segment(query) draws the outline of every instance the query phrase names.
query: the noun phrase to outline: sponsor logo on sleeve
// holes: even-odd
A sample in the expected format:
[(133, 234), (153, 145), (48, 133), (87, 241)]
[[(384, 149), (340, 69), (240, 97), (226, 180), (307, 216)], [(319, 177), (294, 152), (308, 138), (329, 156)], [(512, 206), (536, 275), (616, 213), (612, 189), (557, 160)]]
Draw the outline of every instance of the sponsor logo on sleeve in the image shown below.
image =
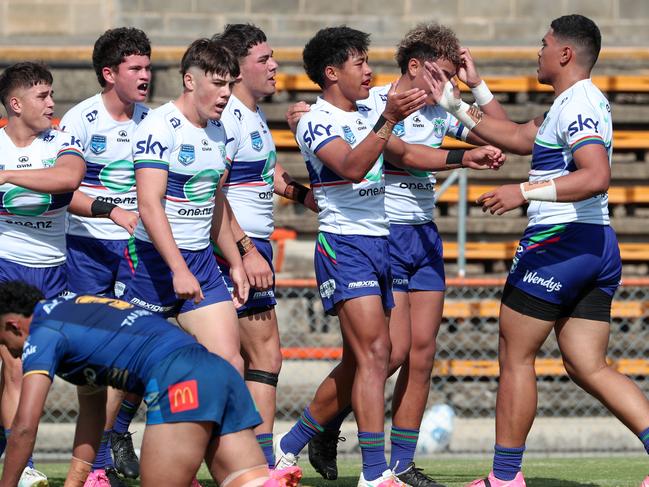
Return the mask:
[(324, 135), (331, 136), (332, 125), (330, 124), (326, 125), (322, 124), (317, 124), (314, 126), (312, 122), (308, 122), (307, 129), (303, 134), (303, 139), (311, 149), (311, 147), (316, 138)]
[(584, 119), (581, 114), (578, 114), (577, 119), (568, 125), (568, 135), (571, 136), (586, 129), (590, 130), (594, 130), (595, 133), (599, 133), (598, 129), (599, 121), (596, 121), (589, 117)]

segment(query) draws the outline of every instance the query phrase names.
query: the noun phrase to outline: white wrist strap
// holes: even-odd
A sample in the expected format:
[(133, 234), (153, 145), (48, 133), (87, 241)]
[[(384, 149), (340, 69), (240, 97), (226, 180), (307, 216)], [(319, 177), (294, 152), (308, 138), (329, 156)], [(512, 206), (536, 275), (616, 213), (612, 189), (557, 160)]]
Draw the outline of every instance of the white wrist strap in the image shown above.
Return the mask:
[(438, 102), (440, 106), (453, 115), (470, 130), (474, 128), (481, 120), (483, 115), (479, 108), (474, 105), (469, 105), (460, 98), (455, 96), (454, 91), (454, 87), (450, 81), (447, 81), (444, 87), (441, 98)]
[(534, 200), (537, 201), (542, 201), (557, 202), (557, 194), (555, 182), (552, 180), (545, 180), (547, 181), (526, 182), (520, 183), (520, 189), (523, 196), (526, 201)]
[(489, 103), (494, 97), (494, 96), (483, 79), (479, 85), (470, 89), (475, 99), (476, 104), (479, 106), (483, 106)]

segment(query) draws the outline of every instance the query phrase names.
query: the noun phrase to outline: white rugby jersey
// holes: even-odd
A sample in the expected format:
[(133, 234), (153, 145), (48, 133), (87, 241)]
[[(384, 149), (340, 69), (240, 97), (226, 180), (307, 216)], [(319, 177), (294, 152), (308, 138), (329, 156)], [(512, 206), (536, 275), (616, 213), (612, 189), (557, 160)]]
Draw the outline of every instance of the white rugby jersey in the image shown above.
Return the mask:
[(320, 98), (299, 121), (296, 133), (297, 140), (306, 163), (314, 196), (320, 210), (318, 214), (319, 230), (337, 234), (355, 234), (373, 236), (383, 236), (389, 234), (389, 223), (386, 216), (384, 203), (385, 187), (383, 156), (381, 155), (360, 183), (354, 183), (341, 177), (323, 164), (317, 157), (317, 151), (335, 138), (341, 138), (353, 148), (361, 142), (370, 132), (376, 120), (371, 111), (363, 108), (353, 112), (343, 111)]
[(238, 222), (245, 233), (253, 238), (268, 239), (274, 230), (273, 211), (274, 178), (276, 158), (276, 149), (265, 116), (259, 106), (254, 113), (232, 94), (221, 119), (228, 136), (228, 151), (233, 153), (232, 165), (227, 178), (223, 186), (223, 190)]
[[(148, 108), (141, 104), (135, 104), (132, 119), (127, 121), (115, 121), (105, 108), (101, 94), (97, 94), (81, 102), (69, 110), (61, 120), (62, 129), (80, 138), (86, 163), (86, 173), (79, 189), (84, 193), (93, 198), (115, 204), (127, 210), (136, 211), (137, 205), (132, 154), (132, 138), (137, 126), (147, 114)], [(129, 238), (128, 232), (107, 218), (82, 217), (69, 214), (67, 234), (111, 240), (124, 240)]]
[[(66, 244), (65, 239), (65, 216), (73, 193), (57, 194), (43, 194), (7, 183), (0, 185), (0, 257), (7, 260), (29, 267), (52, 267), (65, 263)], [(74, 154), (81, 157), (81, 146), (74, 136), (59, 131), (49, 130), (44, 132), (27, 147), (16, 147), (3, 128), (0, 132), (0, 170), (26, 170), (46, 168), (54, 165), (58, 155)]]
[[(168, 171), (167, 189), (162, 203), (178, 248), (186, 250), (201, 250), (209, 247), (209, 236), (217, 186), (225, 170), (230, 167), (230, 158), (226, 152), (226, 135), (223, 125), (218, 121), (209, 121), (205, 128), (199, 128), (190, 123), (171, 101), (155, 110), (151, 110), (145, 120), (138, 126), (133, 141), (133, 158), (135, 170), (146, 168), (162, 169)], [(144, 241), (151, 241), (140, 219), (135, 231), (135, 237)]]
[[(589, 78), (576, 83), (559, 95), (546, 115), (543, 123), (539, 129), (534, 144), (529, 181), (549, 180), (574, 172), (577, 168), (573, 159), (573, 152), (588, 144), (600, 144), (607, 149), (610, 166), (612, 151), (612, 123), (609, 102)], [(609, 225), (608, 202), (608, 194), (604, 193), (578, 202), (554, 202), (530, 201), (528, 211), (529, 225), (576, 222)]]
[[(435, 172), (400, 168), (386, 161), (385, 166), (386, 194), (385, 207), (390, 223), (399, 224), (422, 224), (433, 220)], [(440, 147), (446, 134), (461, 140), (465, 140), (469, 132), (456, 118), (437, 105), (427, 105), (394, 126), (393, 133), (407, 143), (425, 145), (436, 148)], [(358, 102), (358, 105), (363, 105), (374, 111), (378, 117), (385, 108), (390, 85), (385, 86), (372, 88), (368, 99)]]

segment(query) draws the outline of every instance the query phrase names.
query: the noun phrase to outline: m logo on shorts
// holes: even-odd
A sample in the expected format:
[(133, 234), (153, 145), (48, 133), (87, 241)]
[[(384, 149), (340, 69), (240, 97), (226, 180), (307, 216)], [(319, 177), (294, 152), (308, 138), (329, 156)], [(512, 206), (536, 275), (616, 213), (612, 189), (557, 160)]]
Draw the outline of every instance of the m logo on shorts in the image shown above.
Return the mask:
[(168, 395), (170, 406), (171, 413), (176, 413), (196, 409), (199, 407), (199, 400), (196, 380), (190, 380), (168, 386)]

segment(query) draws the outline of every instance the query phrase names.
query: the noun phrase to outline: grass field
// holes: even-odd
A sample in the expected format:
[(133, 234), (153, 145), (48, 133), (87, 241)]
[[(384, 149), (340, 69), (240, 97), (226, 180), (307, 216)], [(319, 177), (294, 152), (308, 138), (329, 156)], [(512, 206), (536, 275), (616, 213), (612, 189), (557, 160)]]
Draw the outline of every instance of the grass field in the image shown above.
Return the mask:
[[(523, 461), (527, 487), (638, 487), (643, 478), (649, 473), (649, 460), (645, 457), (632, 457), (560, 458), (528, 458)], [(486, 475), (490, 468), (490, 461), (486, 456), (484, 460), (468, 459), (421, 460), (420, 465), (438, 481), (449, 487), (463, 486), (477, 477)], [(329, 486), (355, 487), (358, 479), (359, 467), (358, 460), (340, 460), (340, 478), (334, 482), (323, 481), (308, 465), (308, 460), (304, 456), (302, 464), (304, 471), (303, 485), (321, 487)], [(48, 463), (36, 466), (49, 476), (51, 487), (62, 487), (67, 468), (67, 464)], [(203, 486), (215, 486), (204, 467), (198, 474)], [(139, 482), (133, 482), (128, 485), (137, 486)]]

